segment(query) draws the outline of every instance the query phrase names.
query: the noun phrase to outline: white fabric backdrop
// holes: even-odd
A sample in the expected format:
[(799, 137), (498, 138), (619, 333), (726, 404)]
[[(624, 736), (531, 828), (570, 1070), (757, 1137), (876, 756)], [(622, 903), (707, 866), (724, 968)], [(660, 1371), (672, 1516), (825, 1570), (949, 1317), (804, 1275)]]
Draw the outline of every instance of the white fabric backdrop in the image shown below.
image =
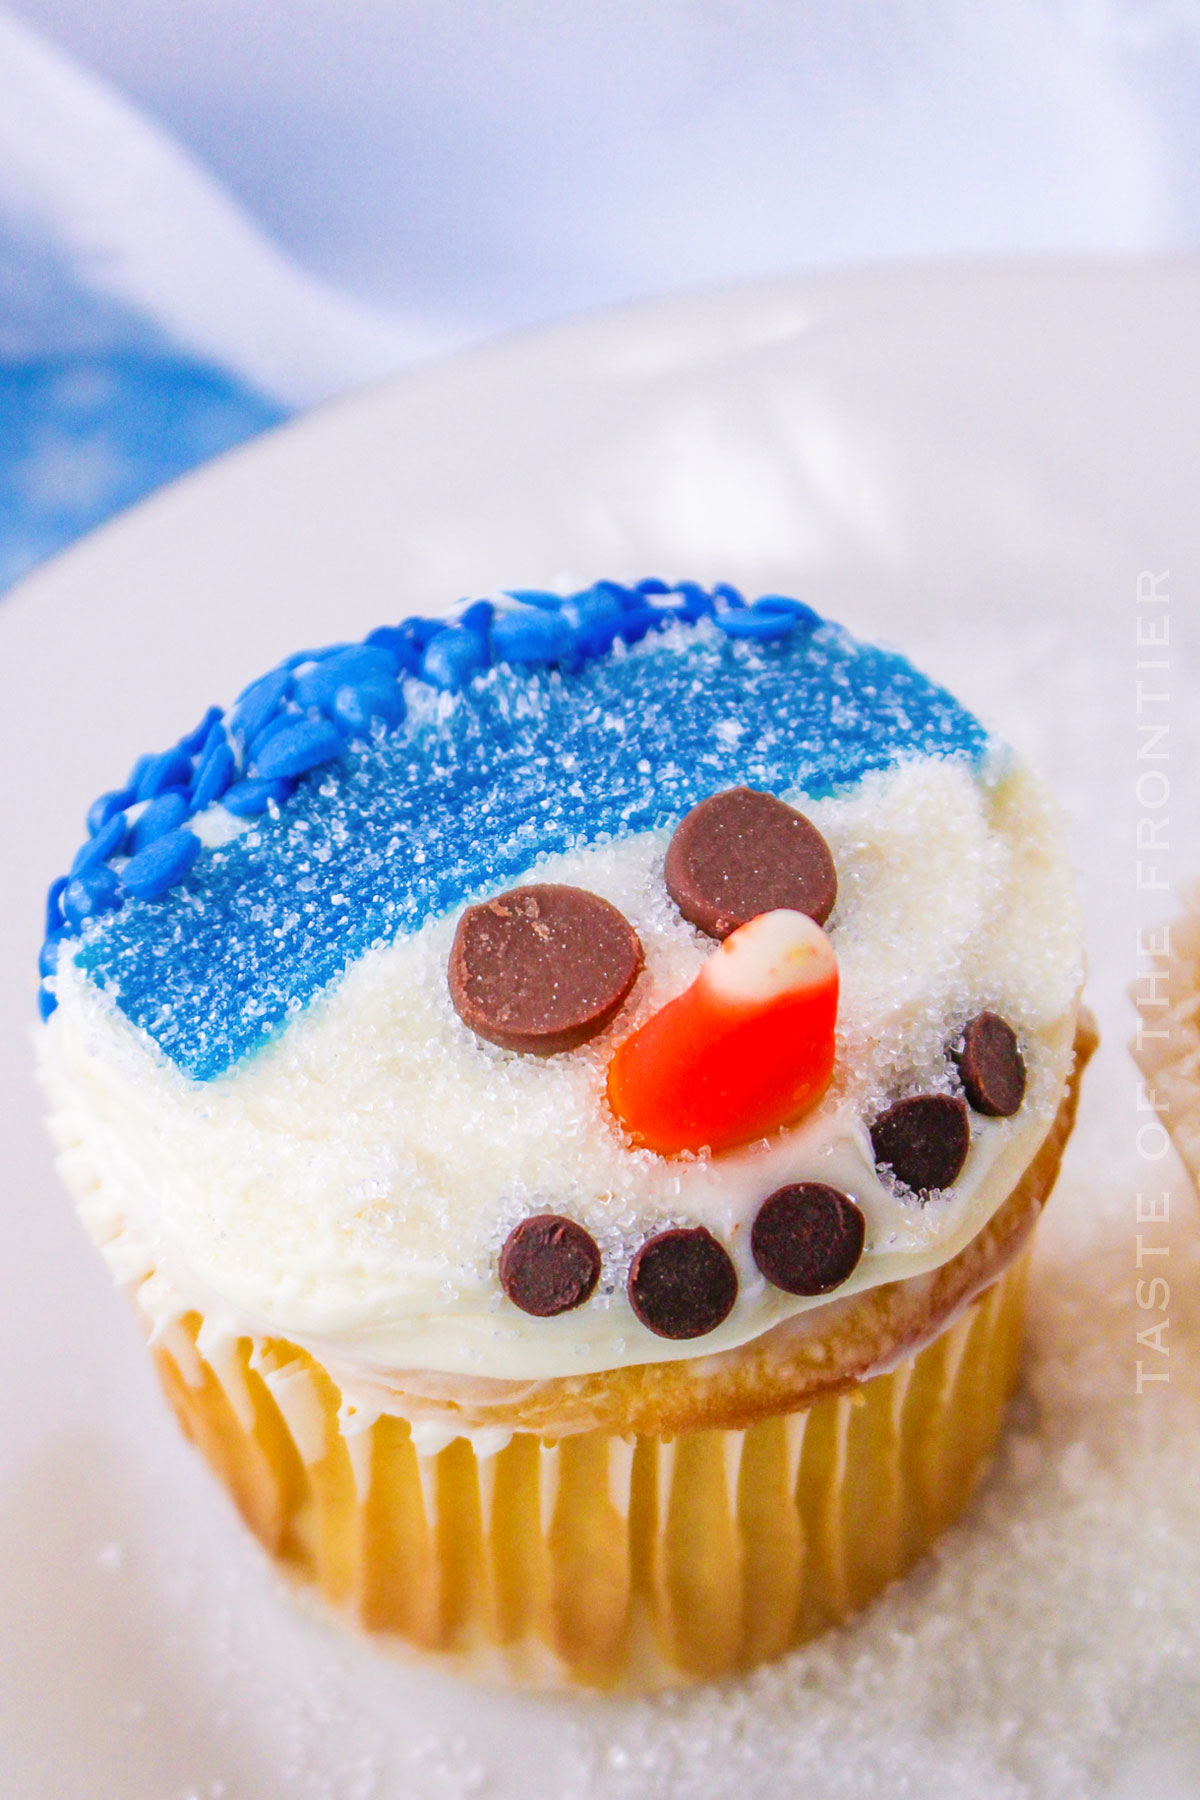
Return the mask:
[(0, 584), (143, 491), (294, 408), (454, 343), (655, 291), (843, 261), (1010, 253), (1154, 252), (1200, 248), (1200, 0), (901, 0), (885, 9), (825, 0), (254, 0), (15, 0), (0, 16)]
[[(7, 212), (23, 145), (42, 222), (106, 259), (111, 278), (204, 350), (236, 351), (245, 372), (283, 398), (302, 398), (437, 343), (665, 288), (845, 260), (974, 253), (1200, 249), (1200, 6), (1193, 0), (908, 0), (883, 9), (809, 0), (403, 0), (15, 0), (12, 11), (115, 88), (128, 104), (45, 56), (37, 74), (9, 28), (0, 49), (17, 63), (0, 95), (0, 187)], [(183, 145), (302, 267), (390, 320), (282, 278), (272, 249), (252, 250), (244, 221), (178, 152)], [(254, 279), (223, 281), (231, 263)]]

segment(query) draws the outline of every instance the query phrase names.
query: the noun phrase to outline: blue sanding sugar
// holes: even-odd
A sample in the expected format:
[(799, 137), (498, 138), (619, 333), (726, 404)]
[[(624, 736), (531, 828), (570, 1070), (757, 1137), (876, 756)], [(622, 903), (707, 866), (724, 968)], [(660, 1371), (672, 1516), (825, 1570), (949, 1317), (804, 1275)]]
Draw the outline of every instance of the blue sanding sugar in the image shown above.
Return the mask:
[(603, 655), (571, 672), (492, 666), (452, 695), (409, 679), (405, 722), (348, 748), (340, 760), (302, 777), (292, 798), (223, 847), (204, 852), (185, 881), (156, 902), (131, 902), (90, 926), (77, 958), (189, 1077), (209, 1080), (261, 1045), (363, 953), (524, 875), (538, 857), (673, 823), (698, 800), (732, 785), (824, 796), (914, 753), (982, 757), (987, 735), (972, 715), (895, 653), (859, 644), (831, 624), (766, 642), (730, 638), (703, 621)]

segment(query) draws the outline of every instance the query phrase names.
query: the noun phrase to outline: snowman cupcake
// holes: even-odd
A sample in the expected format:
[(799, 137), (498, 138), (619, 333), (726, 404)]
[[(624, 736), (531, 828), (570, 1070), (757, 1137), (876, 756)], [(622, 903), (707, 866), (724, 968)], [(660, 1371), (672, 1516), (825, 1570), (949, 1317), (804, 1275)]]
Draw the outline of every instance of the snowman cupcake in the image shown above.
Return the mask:
[(894, 652), (864, 645), (796, 600), (652, 580), (574, 593), (510, 592), (288, 659), (94, 803), (73, 869), (50, 889), (39, 1054), (62, 1170), (88, 1230), (133, 1298), (174, 1409), (274, 1558), (382, 1639), (518, 1682), (634, 1689), (720, 1675), (780, 1653), (863, 1603), (912, 1562), (964, 1504), (991, 1451), (1017, 1368), (1026, 1249), (1072, 1124), (1078, 1072), (1092, 1041), (1081, 1014), (1082, 930), (1058, 812), (1039, 780), (957, 702)]

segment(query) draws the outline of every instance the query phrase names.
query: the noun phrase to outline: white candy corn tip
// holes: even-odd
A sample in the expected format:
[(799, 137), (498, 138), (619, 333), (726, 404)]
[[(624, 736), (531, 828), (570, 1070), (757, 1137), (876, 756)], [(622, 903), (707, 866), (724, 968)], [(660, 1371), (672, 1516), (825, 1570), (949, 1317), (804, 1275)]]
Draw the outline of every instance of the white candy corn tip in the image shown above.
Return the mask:
[(815, 921), (801, 912), (781, 909), (756, 917), (732, 933), (706, 963), (699, 978), (713, 996), (743, 1007), (763, 1007), (785, 997), (817, 989), (837, 981), (837, 958), (829, 937)]

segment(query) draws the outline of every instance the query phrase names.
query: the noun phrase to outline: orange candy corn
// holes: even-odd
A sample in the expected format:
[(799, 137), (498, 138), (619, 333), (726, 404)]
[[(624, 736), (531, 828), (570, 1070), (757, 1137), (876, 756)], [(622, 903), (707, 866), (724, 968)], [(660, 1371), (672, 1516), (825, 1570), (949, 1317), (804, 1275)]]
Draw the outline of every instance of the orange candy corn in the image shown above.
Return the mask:
[(833, 1068), (839, 978), (835, 953), (827, 935), (805, 914), (782, 910), (760, 915), (732, 933), (712, 955), (690, 987), (655, 1014), (615, 1050), (609, 1065), (607, 1088), (611, 1110), (637, 1144), (661, 1153), (723, 1149), (761, 1137), (792, 1121), (817, 1102), (827, 1085)]

